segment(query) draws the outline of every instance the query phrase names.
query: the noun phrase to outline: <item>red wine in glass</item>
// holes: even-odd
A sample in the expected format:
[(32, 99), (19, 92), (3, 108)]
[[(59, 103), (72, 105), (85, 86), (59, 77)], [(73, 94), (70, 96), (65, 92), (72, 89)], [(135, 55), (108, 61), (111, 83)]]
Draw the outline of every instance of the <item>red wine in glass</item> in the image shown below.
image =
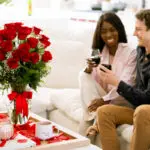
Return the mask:
[(93, 61), (98, 65), (100, 62), (100, 56), (96, 55), (97, 56), (91, 56), (92, 61)]

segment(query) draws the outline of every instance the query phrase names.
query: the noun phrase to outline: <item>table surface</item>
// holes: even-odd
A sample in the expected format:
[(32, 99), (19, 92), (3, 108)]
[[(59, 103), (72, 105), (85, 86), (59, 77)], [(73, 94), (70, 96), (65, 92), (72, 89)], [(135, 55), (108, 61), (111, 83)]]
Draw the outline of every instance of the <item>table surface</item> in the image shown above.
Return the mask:
[[(102, 150), (102, 149), (92, 144), (88, 144), (90, 145), (78, 148), (74, 148), (71, 150)], [(39, 117), (39, 121), (40, 120), (44, 119), (42, 120), (48, 120), (46, 119), (41, 117), (33, 113), (32, 112), (32, 116), (33, 116), (38, 119)], [(55, 125), (59, 126), (61, 128), (63, 127), (57, 124)], [(66, 131), (67, 129), (69, 133), (70, 130), (65, 128)], [(55, 124), (54, 121), (53, 124)], [(77, 134), (78, 134), (78, 133), (77, 132)]]
[[(102, 150), (102, 149), (92, 144), (90, 144), (89, 145), (82, 147), (78, 148), (74, 148), (70, 150)], [(75, 132), (61, 126), (53, 122), (51, 122), (55, 125), (58, 125), (56, 126), (60, 128), (60, 129), (64, 128), (64, 131), (68, 132), (69, 134), (69, 132), (73, 134), (76, 134), (82, 137), (84, 136), (82, 136), (77, 133), (75, 133)], [(40, 120), (48, 120), (44, 118), (42, 118), (42, 117), (37, 115), (33, 113), (31, 113), (31, 117), (32, 116)]]
[[(80, 140), (84, 140), (85, 146), (78, 147), (76, 144), (77, 147), (75, 148), (70, 147), (70, 149), (68, 150), (72, 149), (70, 150), (102, 150), (102, 149), (94, 145), (90, 144), (89, 140), (86, 140), (86, 138), (82, 136), (77, 133), (72, 131), (57, 124), (53, 122), (52, 121), (53, 125), (57, 125), (57, 128), (65, 132), (71, 134), (69, 135), (74, 135), (72, 136), (82, 139)], [(41, 117), (33, 113), (31, 113), (31, 115), (34, 119), (35, 118), (39, 120), (44, 120), (42, 121), (47, 120), (47, 119)], [(58, 149), (62, 149), (62, 145), (61, 147), (58, 147)], [(48, 149), (43, 148), (46, 150)]]

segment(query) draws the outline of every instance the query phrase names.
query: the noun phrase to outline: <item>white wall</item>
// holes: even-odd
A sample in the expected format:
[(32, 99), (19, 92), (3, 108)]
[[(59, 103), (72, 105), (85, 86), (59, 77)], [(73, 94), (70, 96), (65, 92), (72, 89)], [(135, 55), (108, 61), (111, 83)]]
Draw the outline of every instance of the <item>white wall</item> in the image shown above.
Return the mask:
[(150, 0), (146, 0), (146, 8), (150, 8)]
[(131, 8), (136, 8), (140, 9), (142, 5), (142, 0), (119, 0), (121, 1), (125, 1), (123, 2), (127, 3), (128, 7)]
[[(33, 8), (48, 8), (53, 11), (59, 11), (61, 9), (70, 9), (70, 10), (74, 8), (76, 9), (89, 10), (91, 9), (91, 4), (96, 1), (98, 2), (99, 1), (103, 1), (101, 0), (32, 0), (33, 6)], [(117, 1), (121, 1), (127, 3), (128, 7), (131, 8), (136, 8), (140, 9), (142, 5), (142, 0), (110, 0), (113, 2)], [(27, 8), (27, 6), (28, 0), (12, 0), (13, 3), (15, 7), (22, 8)], [(150, 6), (150, 0), (145, 0), (146, 2), (146, 6), (147, 4), (146, 8), (149, 8)]]

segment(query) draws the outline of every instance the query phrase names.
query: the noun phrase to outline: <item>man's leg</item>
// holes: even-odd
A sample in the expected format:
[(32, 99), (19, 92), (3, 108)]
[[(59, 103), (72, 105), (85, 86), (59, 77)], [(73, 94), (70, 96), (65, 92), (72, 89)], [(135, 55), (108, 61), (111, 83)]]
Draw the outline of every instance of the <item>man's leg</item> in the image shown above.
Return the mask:
[(131, 148), (129, 149), (134, 150), (148, 150), (150, 147), (150, 105), (142, 105), (138, 107), (137, 107), (135, 111), (134, 116), (133, 122), (134, 126), (133, 134), (131, 142)]
[(120, 145), (116, 129), (117, 124), (118, 125), (125, 124), (132, 124), (133, 122), (133, 116), (134, 110), (131, 108), (121, 106), (109, 105), (105, 105), (100, 107), (99, 107), (97, 111), (97, 121), (98, 129), (100, 134), (102, 147), (103, 150), (120, 150)]

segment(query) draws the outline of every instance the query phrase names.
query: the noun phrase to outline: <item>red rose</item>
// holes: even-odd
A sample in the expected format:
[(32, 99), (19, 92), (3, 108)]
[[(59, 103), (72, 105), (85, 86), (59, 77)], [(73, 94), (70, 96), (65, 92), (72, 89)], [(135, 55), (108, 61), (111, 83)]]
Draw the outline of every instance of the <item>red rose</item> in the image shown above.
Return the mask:
[(13, 58), (9, 58), (7, 61), (7, 66), (8, 64), (9, 68), (14, 69), (18, 68), (19, 65), (17, 60)]
[(29, 51), (22, 50), (18, 52), (20, 53), (19, 54), (20, 60), (22, 60), (24, 62), (29, 62), (30, 60), (30, 55)]
[(28, 51), (21, 49), (22, 50), (17, 50), (13, 51), (12, 56), (14, 59), (19, 61), (20, 60), (23, 62), (29, 62), (30, 60), (30, 55), (29, 51)]
[(29, 51), (30, 49), (30, 45), (27, 43), (23, 43), (18, 46), (18, 50), (20, 50)]
[(49, 40), (49, 38), (47, 36), (43, 35), (42, 34), (40, 40)]
[(20, 27), (18, 30), (18, 38), (21, 40), (25, 40), (30, 33), (32, 32), (32, 28), (26, 27)]
[(0, 44), (1, 42), (2, 41), (3, 41), (2, 35), (0, 35)]
[(19, 30), (17, 29), (21, 29), (19, 28), (24, 24), (21, 22), (16, 22), (14, 23), (15, 29)]
[(16, 30), (14, 29), (5, 29), (3, 32), (3, 39), (8, 40), (13, 40), (15, 38), (17, 34), (16, 35)]
[(13, 48), (13, 46), (12, 41), (8, 40), (9, 41), (2, 41), (1, 46), (3, 52), (8, 52), (12, 50)]
[(49, 41), (45, 40), (46, 41), (41, 41), (44, 46), (44, 48), (45, 48), (51, 45), (51, 43)]
[(36, 64), (39, 60), (39, 54), (36, 52), (32, 52), (30, 55), (30, 59), (33, 64)]
[(27, 41), (29, 44), (31, 48), (36, 48), (38, 43), (38, 40), (35, 38), (31, 37), (27, 39)]
[(12, 29), (17, 30), (24, 24), (20, 22), (15, 22), (17, 23), (9, 23), (4, 25), (4, 28), (8, 29)]
[(39, 28), (35, 27), (33, 27), (33, 31), (36, 35), (40, 33), (40, 31), (43, 31)]
[(47, 62), (50, 60), (52, 60), (52, 55), (49, 51), (45, 51), (43, 55), (42, 56), (42, 61)]
[(1, 31), (0, 29), (0, 35), (2, 40), (4, 40), (4, 32), (5, 32), (3, 28)]
[(14, 59), (19, 61), (20, 58), (19, 53), (21, 51), (17, 50), (15, 50), (12, 52), (12, 56)]
[(0, 53), (0, 61), (6, 60), (5, 59), (5, 54), (1, 52)]
[(40, 41), (44, 46), (45, 49), (47, 47), (50, 46), (51, 43), (48, 41), (49, 39), (47, 36), (43, 35), (42, 34), (40, 39), (39, 39)]
[(14, 23), (6, 23), (4, 26), (4, 28), (14, 29)]

